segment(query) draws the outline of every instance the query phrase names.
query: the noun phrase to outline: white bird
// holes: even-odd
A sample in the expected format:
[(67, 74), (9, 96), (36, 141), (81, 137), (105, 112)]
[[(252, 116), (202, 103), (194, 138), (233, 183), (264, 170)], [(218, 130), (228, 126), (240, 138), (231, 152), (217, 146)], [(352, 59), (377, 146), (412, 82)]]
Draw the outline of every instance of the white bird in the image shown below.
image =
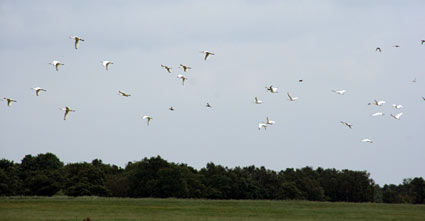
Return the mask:
[(131, 95), (121, 91), (118, 91), (118, 95), (125, 97), (127, 97), (131, 96)]
[(275, 124), (275, 121), (270, 120), (270, 118), (268, 117), (266, 117), (266, 122), (264, 123), (271, 125)]
[(181, 64), (180, 63), (180, 67), (183, 68), (184, 72), (187, 72), (188, 69), (191, 69), (191, 67)]
[(206, 106), (206, 107), (211, 108), (212, 107), (207, 101)]
[(393, 107), (397, 109), (403, 108), (403, 106), (399, 104), (400, 105), (394, 104), (392, 104)]
[(65, 111), (64, 116), (64, 120), (66, 120), (67, 116), (69, 113), (70, 112), (74, 112), (76, 111), (71, 109), (67, 106), (64, 107), (66, 108), (61, 108), (59, 109)]
[(267, 128), (267, 124), (263, 123), (259, 123), (261, 124), (258, 124), (258, 130), (261, 130), (261, 128), (264, 128), (265, 131)]
[(382, 116), (385, 114), (381, 112), (377, 112), (371, 115), (372, 116)]
[(113, 62), (109, 61), (101, 61), (102, 65), (107, 69), (105, 70), (109, 70), (109, 66), (112, 64), (115, 64)]
[(168, 73), (171, 73), (171, 70), (172, 68), (168, 66), (160, 64), (162, 65), (160, 66), (167, 70)]
[(50, 62), (49, 64), (50, 64), (54, 66), (57, 72), (59, 70), (59, 66), (62, 65), (64, 65), (62, 62), (54, 60), (55, 61)]
[(40, 91), (44, 91), (44, 92), (48, 91), (40, 87), (34, 87), (36, 88), (32, 88), (30, 89), (35, 90), (36, 94), (36, 96), (39, 96)]
[(255, 102), (253, 103), (257, 104), (261, 104), (263, 102), (256, 97), (255, 98)]
[(216, 55), (214, 53), (207, 51), (202, 51), (200, 52), (205, 54), (204, 60), (206, 61), (209, 56), (212, 55)]
[(18, 101), (8, 98), (3, 98), (6, 102), (7, 100), (7, 105), (10, 106), (11, 106), (13, 102), (17, 102)]
[(288, 95), (290, 101), (295, 101), (299, 98), (297, 97), (292, 97), (289, 93), (288, 91), (287, 95)]
[(150, 121), (151, 119), (152, 121), (152, 117), (151, 117), (147, 115), (143, 116), (143, 119), (147, 119), (147, 124), (149, 127)]
[(361, 142), (365, 142), (372, 143), (374, 142), (370, 139), (364, 138), (366, 139), (362, 139)]
[(70, 39), (74, 39), (75, 40), (75, 44), (74, 42), (75, 49), (78, 49), (78, 46), (80, 41), (84, 41), (85, 40), (77, 36), (71, 36)]
[(352, 127), (353, 125), (347, 122), (341, 121), (340, 122), (345, 125), (351, 129), (352, 129)]
[(183, 79), (182, 80), (182, 84), (184, 87), (184, 82), (188, 79), (186, 77), (180, 74), (176, 76), (178, 77), (177, 78)]
[(343, 94), (347, 91), (345, 90), (331, 90), (331, 91), (341, 95), (345, 95)]
[(271, 85), (269, 87), (265, 87), (266, 89), (272, 93), (279, 93), (277, 92), (278, 88), (276, 88)]
[[(385, 101), (380, 101), (374, 100), (373, 104), (375, 104), (377, 106), (381, 106), (387, 102)], [(370, 102), (369, 105), (371, 104)]]
[(395, 115), (391, 114), (391, 115), (394, 119), (399, 120), (400, 118), (403, 114), (404, 113), (399, 113)]

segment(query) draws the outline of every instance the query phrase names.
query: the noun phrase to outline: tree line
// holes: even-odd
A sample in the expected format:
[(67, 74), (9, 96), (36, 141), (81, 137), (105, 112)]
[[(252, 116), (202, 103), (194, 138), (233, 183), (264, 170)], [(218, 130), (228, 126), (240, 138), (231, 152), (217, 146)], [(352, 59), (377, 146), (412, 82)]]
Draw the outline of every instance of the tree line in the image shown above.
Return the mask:
[(197, 170), (185, 164), (178, 164), (166, 161), (159, 156), (128, 163), (125, 168), (103, 163), (101, 159), (95, 159), (90, 163), (85, 162), (64, 164), (57, 156), (51, 153), (34, 155), (26, 155), (19, 164), (5, 159), (0, 160), (0, 196), (7, 196), (23, 195), (28, 196), (50, 196), (63, 194), (70, 196), (139, 197), (150, 197), (165, 198), (169, 197), (182, 198), (229, 199), (251, 199), (294, 200), (362, 202), (405, 203), (423, 204), (425, 199), (425, 181), (421, 176), (404, 180), (402, 184), (396, 185), (392, 184), (381, 187), (375, 183), (368, 172), (364, 171), (341, 170), (306, 167), (299, 169), (289, 168), (285, 170), (276, 171), (254, 166), (229, 168), (209, 162), (204, 168)]

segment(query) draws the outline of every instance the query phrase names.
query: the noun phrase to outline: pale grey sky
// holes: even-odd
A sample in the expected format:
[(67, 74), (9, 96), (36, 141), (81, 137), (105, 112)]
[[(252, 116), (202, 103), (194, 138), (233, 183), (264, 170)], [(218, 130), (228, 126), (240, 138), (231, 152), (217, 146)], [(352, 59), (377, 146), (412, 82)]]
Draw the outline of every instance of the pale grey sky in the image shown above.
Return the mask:
[[(8, 108), (4, 102), (0, 102), (0, 157), (19, 162), (26, 154), (55, 153), (64, 163), (90, 161), (95, 158), (124, 167), (127, 162), (158, 155), (169, 161), (185, 163), (200, 169), (210, 162), (230, 167), (254, 165), (276, 170), (308, 166), (340, 169), (367, 170), (378, 184), (401, 183), (403, 178), (419, 176), (425, 177), (425, 101), (420, 97), (425, 96), (425, 45), (420, 45), (420, 40), (425, 38), (425, 2), (421, 1), (144, 1), (23, 1), (1, 0), (0, 5), (0, 96), (13, 98), (19, 101)], [(176, 75), (184, 72), (177, 67), (181, 63), (191, 66), (184, 88)], [(265, 131), (256, 128), (268, 116), (277, 122)], [(65, 104), (76, 110), (64, 122), (62, 108)], [(85, 40), (76, 51), (73, 46), (72, 35), (78, 35)], [(209, 50), (217, 54), (205, 62), (200, 50)], [(65, 63), (58, 72), (49, 64), (54, 59)], [(383, 107), (366, 105), (375, 99), (388, 101)], [(30, 88), (38, 86), (48, 91), (37, 97)], [(271, 84), (278, 88), (281, 93), (269, 94), (265, 88)], [(102, 59), (115, 62), (107, 72), (101, 64)], [(300, 98), (295, 102), (288, 102), (286, 91)], [(141, 117), (147, 114), (153, 117), (149, 128)], [(340, 96), (330, 91), (334, 89), (347, 89), (346, 95)], [(116, 96), (118, 89), (130, 93), (131, 98)], [(171, 75), (161, 68), (161, 64), (173, 66)], [(373, 118), (369, 115), (379, 111), (384, 112), (386, 116)], [(400, 120), (393, 120), (389, 114), (404, 113)], [(353, 130), (346, 127), (339, 121), (347, 121), (353, 124)], [(261, 105), (253, 104), (255, 95), (264, 101)], [(391, 107), (392, 103), (404, 105), (403, 109), (397, 110)], [(371, 138), (375, 143), (360, 143), (362, 138)], [(212, 105), (211, 110), (205, 107), (206, 101)], [(375, 52), (376, 47), (382, 47), (382, 53)], [(175, 107), (174, 113), (168, 110), (171, 105)]]

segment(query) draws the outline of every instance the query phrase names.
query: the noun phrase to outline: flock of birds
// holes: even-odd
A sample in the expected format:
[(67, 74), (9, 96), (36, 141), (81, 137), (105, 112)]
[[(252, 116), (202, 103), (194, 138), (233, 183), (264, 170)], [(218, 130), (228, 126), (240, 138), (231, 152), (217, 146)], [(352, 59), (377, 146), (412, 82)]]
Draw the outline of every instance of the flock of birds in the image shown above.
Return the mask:
[[(74, 41), (74, 48), (77, 50), (79, 46), (80, 42), (84, 42), (85, 40), (78, 36), (72, 36), (68, 38), (75, 40)], [(64, 112), (63, 120), (66, 120), (70, 112), (77, 112), (66, 105), (64, 108), (58, 108)], [(59, 67), (65, 65), (61, 61), (53, 60), (52, 62), (48, 63), (54, 67), (57, 72), (61, 68)], [(114, 62), (105, 60), (100, 62), (105, 68), (108, 71), (110, 67)], [(43, 88), (39, 87), (30, 88), (36, 92), (36, 96), (40, 96), (40, 92), (47, 92), (47, 90)], [(4, 97), (3, 100), (7, 102), (7, 106), (12, 106), (12, 103), (16, 103), (17, 100), (10, 98)], [(210, 56), (215, 54), (209, 51), (201, 51), (204, 55), (205, 62)], [(177, 78), (181, 79), (183, 87), (185, 82), (188, 78), (182, 74), (177, 74)], [(186, 65), (180, 64), (179, 68), (182, 68), (184, 72), (188, 72), (192, 68)], [(129, 97), (132, 95), (122, 91), (120, 89), (117, 94), (117, 95), (125, 97)], [(150, 125), (150, 121), (154, 118), (148, 115), (146, 115), (141, 118), (146, 120), (148, 126)], [(161, 65), (161, 67), (165, 69), (168, 73), (171, 73), (172, 68), (166, 65)], [(207, 102), (205, 107), (211, 108), (212, 106)], [(169, 107), (170, 112), (175, 110), (173, 106)]]
[[(266, 130), (268, 126), (276, 124), (276, 122), (272, 120), (267, 116), (265, 122), (260, 122), (258, 125), (258, 130), (262, 129)], [(84, 42), (84, 40), (78, 36), (72, 36), (69, 38), (74, 40), (74, 48), (78, 49), (80, 42)], [(66, 105), (64, 108), (59, 109), (65, 112), (63, 118), (65, 121), (70, 112), (77, 112)], [(55, 70), (59, 72), (60, 66), (65, 65), (60, 61), (55, 60), (49, 63), (50, 65), (54, 66)], [(384, 105), (387, 101), (379, 100), (375, 100), (372, 102), (368, 103), (368, 105), (375, 105), (379, 107)], [(40, 92), (47, 92), (47, 90), (43, 88), (39, 87), (30, 88), (35, 91), (36, 96), (40, 96)], [(7, 102), (7, 106), (11, 107), (10, 106), (18, 101), (11, 98), (4, 97), (3, 100)], [(271, 86), (265, 87), (268, 92), (273, 93), (279, 93), (277, 87)], [(113, 63), (114, 62), (105, 60), (100, 63), (108, 70)], [(188, 78), (182, 74), (178, 74), (177, 76), (181, 81), (183, 87)], [(400, 112), (396, 114), (390, 114), (390, 116), (396, 120), (400, 120), (403, 114), (404, 113)], [(288, 91), (287, 95), (289, 102), (295, 102), (300, 98), (292, 96)], [(180, 64), (179, 68), (182, 68), (184, 73), (185, 73), (192, 69), (191, 67), (183, 64)], [(209, 51), (201, 51), (204, 55), (205, 62), (210, 56), (215, 54)], [(330, 90), (338, 95), (343, 95), (348, 91), (343, 89), (341, 90)], [(146, 120), (148, 127), (153, 118), (148, 115), (144, 115), (142, 119)], [(350, 129), (352, 129), (354, 125), (346, 121), (341, 121), (339, 122)], [(132, 95), (122, 91), (120, 89), (117, 94), (117, 95), (125, 97), (129, 97)], [(172, 73), (172, 67), (165, 65), (159, 65), (169, 73)], [(264, 102), (257, 97), (254, 97), (254, 104), (259, 105)], [(382, 112), (377, 112), (370, 115), (373, 117), (378, 117), (386, 115)], [(401, 109), (404, 107), (399, 104), (392, 104), (393, 109)], [(370, 138), (365, 138), (361, 140), (361, 142), (374, 143)], [(378, 47), (374, 50), (377, 52), (382, 53), (382, 49)], [(208, 108), (212, 108), (211, 104), (207, 102), (205, 106)], [(170, 112), (175, 110), (173, 106), (169, 108)], [(421, 44), (425, 46), (425, 40), (421, 40)], [(392, 47), (398, 48), (401, 46), (395, 45)], [(299, 83), (304, 82), (300, 78)], [(416, 81), (416, 77), (412, 82), (415, 83)], [(421, 98), (425, 101), (425, 97)]]

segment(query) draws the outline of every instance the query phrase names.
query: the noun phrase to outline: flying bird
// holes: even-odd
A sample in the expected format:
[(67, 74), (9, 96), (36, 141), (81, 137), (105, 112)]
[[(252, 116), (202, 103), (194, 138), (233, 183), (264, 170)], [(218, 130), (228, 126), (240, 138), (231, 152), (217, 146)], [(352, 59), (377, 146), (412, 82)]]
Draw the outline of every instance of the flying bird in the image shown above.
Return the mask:
[(165, 65), (160, 64), (162, 65), (160, 66), (167, 70), (168, 73), (171, 73), (171, 70), (172, 68)]
[(289, 93), (288, 91), (287, 95), (288, 95), (290, 101), (295, 101), (299, 98), (297, 97), (292, 97)]
[(265, 131), (267, 128), (267, 124), (263, 123), (259, 123), (261, 124), (258, 124), (258, 130), (261, 130), (261, 128), (264, 128)]
[(381, 112), (377, 112), (373, 114), (370, 116), (375, 116), (373, 117), (378, 116), (382, 116), (385, 114)]
[(16, 104), (17, 101), (13, 99), (7, 98), (3, 98), (6, 102), (7, 100), (7, 105), (10, 106), (11, 106), (14, 101)]
[(186, 71), (192, 68), (191, 67), (181, 64), (180, 63), (180, 67), (183, 68), (184, 72), (188, 72)]
[(399, 113), (395, 115), (391, 114), (391, 117), (395, 118), (393, 119), (399, 120), (400, 118), (403, 114), (404, 113)]
[(169, 109), (170, 111), (174, 111), (175, 110), (173, 106), (172, 105)]
[(403, 106), (399, 104), (398, 105), (396, 104), (392, 104), (392, 108), (393, 107), (397, 109), (399, 109), (403, 108)]
[(424, 45), (425, 44), (425, 40), (421, 40), (421, 44)]
[(67, 106), (64, 107), (66, 108), (61, 108), (59, 109), (65, 111), (64, 116), (64, 120), (66, 120), (67, 116), (69, 113), (70, 112), (74, 112), (76, 111), (71, 109)]
[[(380, 101), (374, 100), (373, 104), (375, 104), (377, 106), (381, 106), (387, 102), (385, 101)], [(368, 105), (371, 105), (373, 103), (368, 103)]]
[(206, 107), (211, 108), (213, 107), (207, 102), (206, 105)]
[(361, 142), (365, 142), (372, 143), (374, 142), (370, 139), (364, 138), (366, 139), (362, 139)]
[(255, 99), (254, 103), (257, 104), (261, 104), (262, 102), (263, 101), (259, 100), (256, 96)]
[(272, 93), (278, 93), (277, 90), (279, 88), (276, 88), (271, 85), (269, 87), (265, 87), (266, 89)]
[(330, 90), (333, 92), (338, 94), (343, 95), (345, 94), (346, 90)]
[(377, 46), (376, 51), (381, 52), (382, 52), (381, 48), (379, 46), (378, 48)]
[(186, 77), (180, 74), (176, 76), (178, 77), (177, 78), (183, 79), (182, 80), (182, 84), (184, 87), (184, 82), (188, 79)]
[(121, 91), (118, 91), (118, 95), (125, 97), (127, 97), (131, 96), (131, 95)]
[(143, 119), (147, 119), (147, 124), (149, 127), (150, 123), (150, 122), (153, 118), (147, 115), (143, 116)]
[(214, 53), (207, 51), (202, 51), (200, 52), (205, 54), (204, 60), (206, 61), (209, 56), (212, 55), (216, 55)]
[(266, 121), (265, 124), (272, 125), (276, 123), (275, 121), (270, 120), (270, 118), (268, 117), (266, 117)]
[(46, 92), (47, 90), (44, 89), (40, 87), (34, 87), (36, 88), (32, 88), (30, 89), (35, 90), (36, 94), (36, 96), (39, 96), (39, 93), (42, 91)]
[(353, 125), (347, 122), (341, 121), (340, 122), (345, 125), (351, 129), (352, 129), (352, 127)]
[(299, 83), (303, 82), (303, 79), (301, 79), (297, 81), (301, 82)]
[(54, 60), (55, 61), (50, 62), (49, 64), (50, 64), (54, 66), (57, 72), (59, 70), (59, 66), (62, 65), (64, 65), (62, 62)]
[(393, 47), (397, 48), (401, 47), (399, 45), (394, 45)]
[(70, 39), (74, 39), (75, 43), (74, 42), (75, 49), (78, 49), (78, 46), (80, 41), (84, 41), (85, 40), (77, 36), (71, 36)]
[(109, 70), (109, 66), (112, 64), (115, 64), (113, 62), (109, 61), (101, 61), (102, 65), (107, 69), (105, 70)]

